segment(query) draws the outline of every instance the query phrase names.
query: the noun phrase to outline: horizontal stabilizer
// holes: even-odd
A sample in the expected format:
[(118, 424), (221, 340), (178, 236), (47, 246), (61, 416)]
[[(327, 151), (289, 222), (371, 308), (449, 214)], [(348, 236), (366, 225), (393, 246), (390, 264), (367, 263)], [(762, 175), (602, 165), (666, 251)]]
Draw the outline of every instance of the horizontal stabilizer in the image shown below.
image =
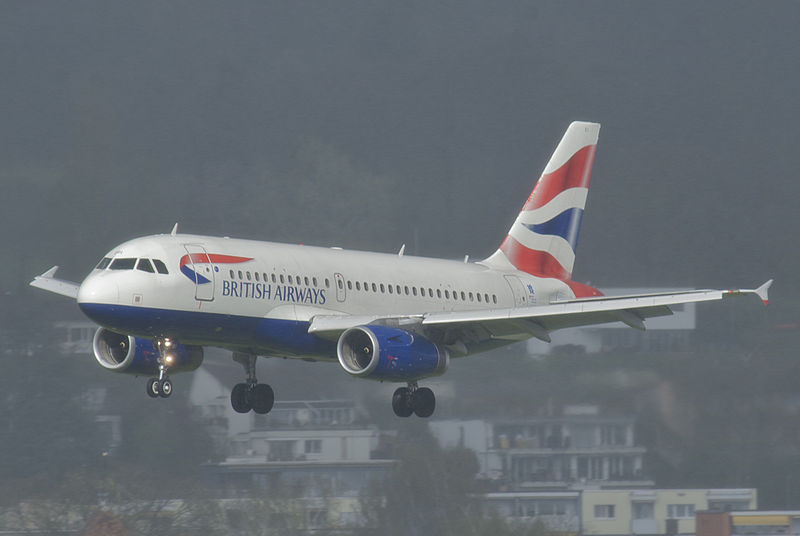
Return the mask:
[(76, 299), (80, 285), (76, 283), (59, 279), (53, 277), (58, 269), (58, 266), (54, 266), (30, 282), (30, 286), (38, 288), (61, 295)]

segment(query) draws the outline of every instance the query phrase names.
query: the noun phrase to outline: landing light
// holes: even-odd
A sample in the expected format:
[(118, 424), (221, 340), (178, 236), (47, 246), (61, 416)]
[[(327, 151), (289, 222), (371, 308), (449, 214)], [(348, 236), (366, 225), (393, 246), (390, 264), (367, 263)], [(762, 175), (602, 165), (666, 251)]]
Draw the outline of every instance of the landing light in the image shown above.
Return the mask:
[(171, 365), (172, 364), (174, 360), (174, 356), (170, 354), (166, 354), (168, 355), (165, 355), (164, 360), (167, 365)]

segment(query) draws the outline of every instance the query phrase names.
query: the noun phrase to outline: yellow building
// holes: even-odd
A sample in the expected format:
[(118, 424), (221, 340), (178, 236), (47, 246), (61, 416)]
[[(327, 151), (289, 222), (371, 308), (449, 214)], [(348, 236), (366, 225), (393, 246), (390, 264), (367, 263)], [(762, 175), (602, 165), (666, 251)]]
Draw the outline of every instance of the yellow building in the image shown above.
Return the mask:
[(757, 508), (757, 493), (755, 489), (643, 489), (639, 490), (584, 490), (581, 499), (581, 534), (598, 536), (695, 534), (695, 512), (702, 510), (748, 510)]

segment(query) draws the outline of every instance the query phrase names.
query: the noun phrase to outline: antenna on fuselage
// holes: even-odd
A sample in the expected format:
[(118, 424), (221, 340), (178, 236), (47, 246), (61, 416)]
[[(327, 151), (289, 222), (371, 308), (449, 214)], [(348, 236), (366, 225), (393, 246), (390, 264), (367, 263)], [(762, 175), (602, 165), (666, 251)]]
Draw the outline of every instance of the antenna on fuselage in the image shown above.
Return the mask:
[(398, 253), (398, 256), (401, 257), (404, 255), (404, 251), (405, 251), (406, 244), (403, 244), (400, 249)]
[(178, 231), (178, 223), (177, 221), (171, 231), (171, 236), (176, 236), (176, 235)]

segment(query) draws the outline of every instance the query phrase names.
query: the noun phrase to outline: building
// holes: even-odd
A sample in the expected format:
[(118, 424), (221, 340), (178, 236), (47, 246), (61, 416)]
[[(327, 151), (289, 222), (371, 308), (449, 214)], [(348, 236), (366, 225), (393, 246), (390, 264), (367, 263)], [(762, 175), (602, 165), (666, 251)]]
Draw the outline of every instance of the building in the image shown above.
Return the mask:
[(583, 535), (608, 536), (639, 535), (696, 534), (695, 514), (700, 510), (753, 509), (757, 508), (757, 491), (752, 489), (631, 489), (629, 490), (583, 490), (581, 501), (581, 531)]
[(584, 487), (650, 487), (654, 483), (646, 478), (643, 467), (644, 448), (634, 444), (634, 417), (600, 415), (597, 406), (567, 406), (560, 415), (534, 416), (523, 419), (468, 420), (430, 421), (429, 426), (443, 448), (464, 447), (475, 450), (480, 466), (479, 478), (492, 482), (497, 491), (527, 491), (563, 489), (576, 489)]
[(364, 422), (360, 409), (353, 401), (329, 400), (277, 401), (269, 414), (259, 415), (253, 412), (242, 414), (234, 412), (229, 403), (229, 390), (205, 368), (197, 369), (189, 395), (198, 419), (206, 425), (225, 458), (222, 462), (206, 464), (204, 468), (206, 482), (221, 502), (232, 527), (245, 529), (255, 516), (268, 526), (283, 529), (310, 531), (326, 528), (345, 530), (368, 527), (372, 521), (365, 515), (364, 501), (376, 498), (375, 487), (388, 477), (395, 461), (379, 457), (382, 436), (375, 427)]
[(696, 536), (780, 536), (800, 534), (800, 511), (795, 510), (789, 511), (764, 511), (753, 510), (749, 511), (711, 511), (697, 512), (696, 519)]

